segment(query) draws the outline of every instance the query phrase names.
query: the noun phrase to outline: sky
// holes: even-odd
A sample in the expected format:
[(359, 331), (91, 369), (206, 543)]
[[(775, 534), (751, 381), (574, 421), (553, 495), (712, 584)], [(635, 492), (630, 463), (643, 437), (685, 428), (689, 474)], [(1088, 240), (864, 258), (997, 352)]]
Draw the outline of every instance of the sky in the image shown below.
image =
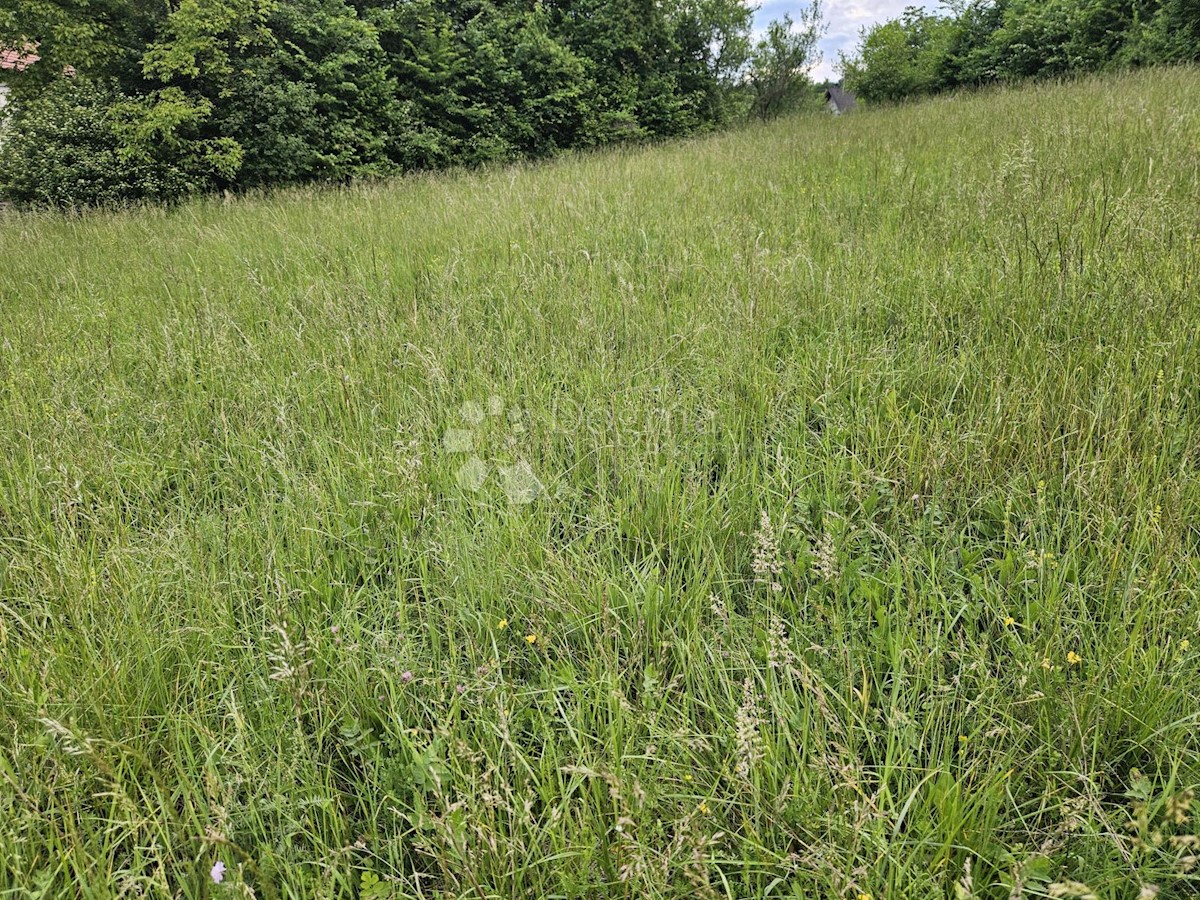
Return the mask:
[[(824, 17), (829, 27), (819, 46), (823, 58), (810, 74), (816, 82), (838, 78), (835, 70), (840, 50), (850, 54), (857, 45), (860, 29), (864, 26), (898, 17), (907, 5), (923, 5), (921, 0), (823, 0)], [(764, 30), (771, 20), (780, 18), (786, 13), (794, 13), (806, 7), (808, 3), (785, 0), (762, 0), (755, 18), (755, 32)], [(930, 8), (938, 5), (931, 0), (923, 4)]]

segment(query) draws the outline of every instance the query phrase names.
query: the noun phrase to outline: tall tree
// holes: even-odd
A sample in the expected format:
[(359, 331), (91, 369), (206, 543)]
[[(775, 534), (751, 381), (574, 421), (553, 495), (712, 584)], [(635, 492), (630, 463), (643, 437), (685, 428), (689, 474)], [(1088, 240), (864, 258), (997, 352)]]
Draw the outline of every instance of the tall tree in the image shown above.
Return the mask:
[(583, 138), (590, 143), (676, 133), (694, 120), (679, 89), (670, 61), (675, 57), (673, 40), (663, 6), (654, 0), (553, 0), (549, 5), (556, 34), (584, 61), (590, 82), (589, 125)]
[(771, 22), (763, 39), (758, 42), (750, 56), (748, 80), (753, 92), (752, 113), (763, 119), (773, 118), (790, 107), (809, 84), (808, 71), (820, 59), (816, 52), (817, 43), (825, 28), (818, 0), (814, 1), (810, 6), (800, 11), (797, 20), (786, 14), (781, 20)]
[(931, 93), (942, 87), (949, 53), (957, 27), (953, 19), (926, 13), (922, 8), (908, 7), (901, 18), (872, 27), (863, 37), (857, 60), (842, 60), (846, 85), (870, 101), (893, 101), (908, 97)]
[(700, 120), (706, 126), (720, 125), (732, 119), (738, 112), (741, 79), (751, 51), (750, 32), (754, 9), (741, 0), (677, 0), (664, 6), (676, 53), (677, 86), (695, 110)]
[(173, 100), (181, 95), (203, 112), (198, 137), (236, 140), (243, 154), (239, 183), (247, 185), (288, 183), (316, 178), (337, 180), (387, 171), (387, 138), (395, 118), (395, 88), (388, 76), (376, 29), (341, 0), (182, 0), (169, 17), (160, 36), (145, 52), (143, 67), (147, 77), (167, 87), (147, 94), (145, 106), (152, 113), (165, 95)]

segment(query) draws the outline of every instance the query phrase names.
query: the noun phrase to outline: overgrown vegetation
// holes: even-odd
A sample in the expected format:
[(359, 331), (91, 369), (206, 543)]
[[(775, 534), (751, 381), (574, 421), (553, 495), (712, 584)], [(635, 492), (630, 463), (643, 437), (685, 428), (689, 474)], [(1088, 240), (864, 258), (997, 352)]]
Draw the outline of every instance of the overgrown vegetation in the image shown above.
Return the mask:
[(54, 896), (257, 897), (733, 897), (1182, 898), (1196, 891), (1200, 584), (1197, 371), (1200, 73), (1176, 70), (1073, 83), (1051, 93), (999, 92), (834, 120), (798, 118), (658, 149), (625, 149), (542, 165), (240, 202), (81, 217), (7, 213), (0, 231), (0, 891)]
[(867, 28), (854, 58), (843, 61), (845, 82), (866, 100), (893, 101), (954, 89), (1032, 77), (1050, 77), (1167, 63), (1191, 62), (1200, 59), (1200, 4), (1195, 0), (959, 0), (947, 4), (947, 14), (930, 13), (923, 7), (910, 6), (900, 18)]
[[(706, 132), (744, 118), (750, 108), (771, 116), (796, 105), (821, 24), (816, 5), (802, 15), (803, 30), (772, 30), (773, 39), (790, 51), (785, 59), (750, 44), (751, 9), (741, 0), (552, 0), (410, 0), (184, 0), (176, 4), (149, 4), (136, 0), (15, 0), (0, 12), (0, 47), (28, 48), (41, 58), (23, 70), (5, 73), (13, 81), (13, 121), (0, 138), (0, 196), (12, 201), (73, 207), (142, 199), (173, 200), (199, 191), (288, 185), (311, 181), (341, 182), (408, 171), (550, 156), (562, 150)], [(74, 133), (49, 124), (64, 120), (87, 123), (104, 151), (76, 160)], [(745, 79), (772, 85), (769, 110)]]

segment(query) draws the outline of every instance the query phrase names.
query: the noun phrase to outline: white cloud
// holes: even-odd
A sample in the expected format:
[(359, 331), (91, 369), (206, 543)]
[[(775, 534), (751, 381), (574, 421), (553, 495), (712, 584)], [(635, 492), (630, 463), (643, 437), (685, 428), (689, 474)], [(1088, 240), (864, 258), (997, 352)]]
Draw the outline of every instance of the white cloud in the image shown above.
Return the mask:
[[(857, 45), (861, 28), (899, 17), (908, 5), (921, 5), (921, 0), (823, 0), (824, 17), (829, 27), (819, 46), (823, 59), (812, 71), (812, 77), (818, 81), (839, 77), (835, 70), (840, 52), (851, 53)], [(756, 31), (764, 30), (767, 24), (789, 12), (793, 15), (809, 5), (795, 0), (764, 0), (755, 16)], [(925, 4), (931, 10), (939, 5), (931, 0)]]

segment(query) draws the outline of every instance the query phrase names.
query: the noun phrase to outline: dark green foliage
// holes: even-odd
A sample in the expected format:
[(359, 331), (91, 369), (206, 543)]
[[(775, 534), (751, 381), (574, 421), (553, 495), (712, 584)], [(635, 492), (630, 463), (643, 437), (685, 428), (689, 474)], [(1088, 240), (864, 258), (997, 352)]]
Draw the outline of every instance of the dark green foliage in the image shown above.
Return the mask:
[(941, 17), (910, 6), (901, 18), (872, 27), (864, 33), (857, 57), (844, 62), (846, 83), (869, 101), (893, 101), (948, 89), (1030, 77), (1052, 77), (1128, 66), (1200, 60), (1200, 0), (972, 0), (951, 5), (953, 14)]
[(544, 10), (485, 4), (456, 19), (444, 3), (420, 0), (373, 13), (398, 92), (401, 124), (394, 134), (394, 156), (404, 168), (434, 168), (460, 162), (469, 164), (521, 156), (542, 156), (579, 144), (586, 112), (588, 82), (583, 61), (552, 36)]
[(989, 39), (1002, 23), (1005, 6), (1003, 2), (990, 3), (970, 3), (960, 8), (956, 19), (949, 22), (949, 35), (944, 56), (937, 61), (942, 72), (939, 86), (964, 85), (977, 85), (996, 79), (997, 73)]
[(701, 121), (715, 125), (723, 124), (741, 113), (740, 78), (751, 52), (749, 33), (753, 11), (739, 0), (677, 0), (676, 4), (668, 10), (677, 90), (687, 101)]
[[(0, 14), (0, 47), (35, 46), (42, 59), (23, 73), (9, 73), (16, 107), (29, 108), (23, 124), (52, 106), (65, 69), (72, 69), (78, 81), (106, 85), (77, 91), (89, 98), (86, 109), (105, 125), (95, 137), (135, 173), (163, 163), (162, 184), (236, 189), (317, 181), (339, 182), (401, 171), (549, 156), (564, 150), (686, 134), (718, 127), (744, 114), (751, 103), (762, 116), (780, 111), (801, 83), (815, 30), (803, 37), (772, 30), (786, 42), (750, 53), (749, 34), (753, 10), (742, 0), (195, 0), (161, 4), (143, 0), (17, 0)], [(55, 202), (106, 202), (107, 192), (62, 194), (48, 171), (45, 185), (25, 188), (9, 198), (32, 202), (55, 195)], [(116, 193), (130, 197), (174, 196), (180, 191), (131, 183)], [(12, 140), (35, 155), (31, 142), (49, 134), (44, 128)], [(6, 176), (14, 183), (30, 177), (29, 168)], [(816, 27), (816, 6), (804, 18)]]
[(543, 9), (477, 17), (465, 31), (467, 73), (464, 83), (476, 108), (488, 111), (480, 118), (490, 126), (473, 149), (479, 158), (518, 156), (546, 156), (559, 149), (577, 145), (585, 116), (586, 84), (583, 61), (551, 36)]
[[(261, 79), (265, 85), (286, 84), (302, 88), (305, 102), (304, 112), (294, 115), (290, 136), (300, 135), (309, 152), (290, 180), (319, 178), (340, 180), (383, 173), (391, 168), (385, 152), (396, 113), (395, 88), (388, 76), (375, 27), (359, 19), (354, 8), (339, 0), (294, 0), (278, 4), (268, 23), (277, 47), (271, 63), (278, 68)], [(284, 180), (269, 168), (257, 173), (261, 184)], [(249, 115), (244, 124), (253, 130), (257, 117)], [(281, 156), (280, 164), (288, 163), (286, 156)]]
[(18, 202), (64, 207), (125, 204), (144, 201), (171, 201), (206, 185), (204, 153), (196, 155), (161, 137), (170, 129), (165, 118), (159, 117), (159, 130), (150, 127), (135, 102), (114, 90), (91, 82), (60, 79), (33, 101), (18, 107), (0, 148), (0, 194)]
[(1138, 65), (1157, 61), (1182, 62), (1200, 60), (1200, 0), (1164, 0), (1151, 16), (1140, 19), (1142, 26), (1123, 49), (1126, 59)]
[(281, 184), (316, 179), (339, 180), (387, 171), (386, 140), (397, 114), (394, 93), (374, 26), (359, 19), (355, 10), (339, 0), (290, 0), (276, 4), (261, 0), (185, 0), (169, 15), (160, 40), (149, 47), (143, 60), (146, 76), (181, 89), (189, 96), (212, 106), (203, 131), (237, 141), (245, 157), (236, 182), (243, 185)]
[(663, 7), (651, 0), (561, 0), (550, 4), (556, 28), (566, 45), (585, 62), (590, 113), (584, 142), (591, 144), (680, 133), (698, 126), (687, 99), (680, 91), (671, 58), (676, 57), (669, 25)]
[(140, 61), (144, 49), (151, 42), (167, 17), (167, 4), (153, 0), (5, 0), (0, 6), (0, 47), (22, 47), (27, 40), (36, 42), (41, 61), (16, 78), (5, 76), (16, 98), (38, 94), (60, 75), (66, 66), (72, 66), (80, 75), (107, 82), (115, 80), (120, 89), (128, 93), (137, 93), (145, 87)]

